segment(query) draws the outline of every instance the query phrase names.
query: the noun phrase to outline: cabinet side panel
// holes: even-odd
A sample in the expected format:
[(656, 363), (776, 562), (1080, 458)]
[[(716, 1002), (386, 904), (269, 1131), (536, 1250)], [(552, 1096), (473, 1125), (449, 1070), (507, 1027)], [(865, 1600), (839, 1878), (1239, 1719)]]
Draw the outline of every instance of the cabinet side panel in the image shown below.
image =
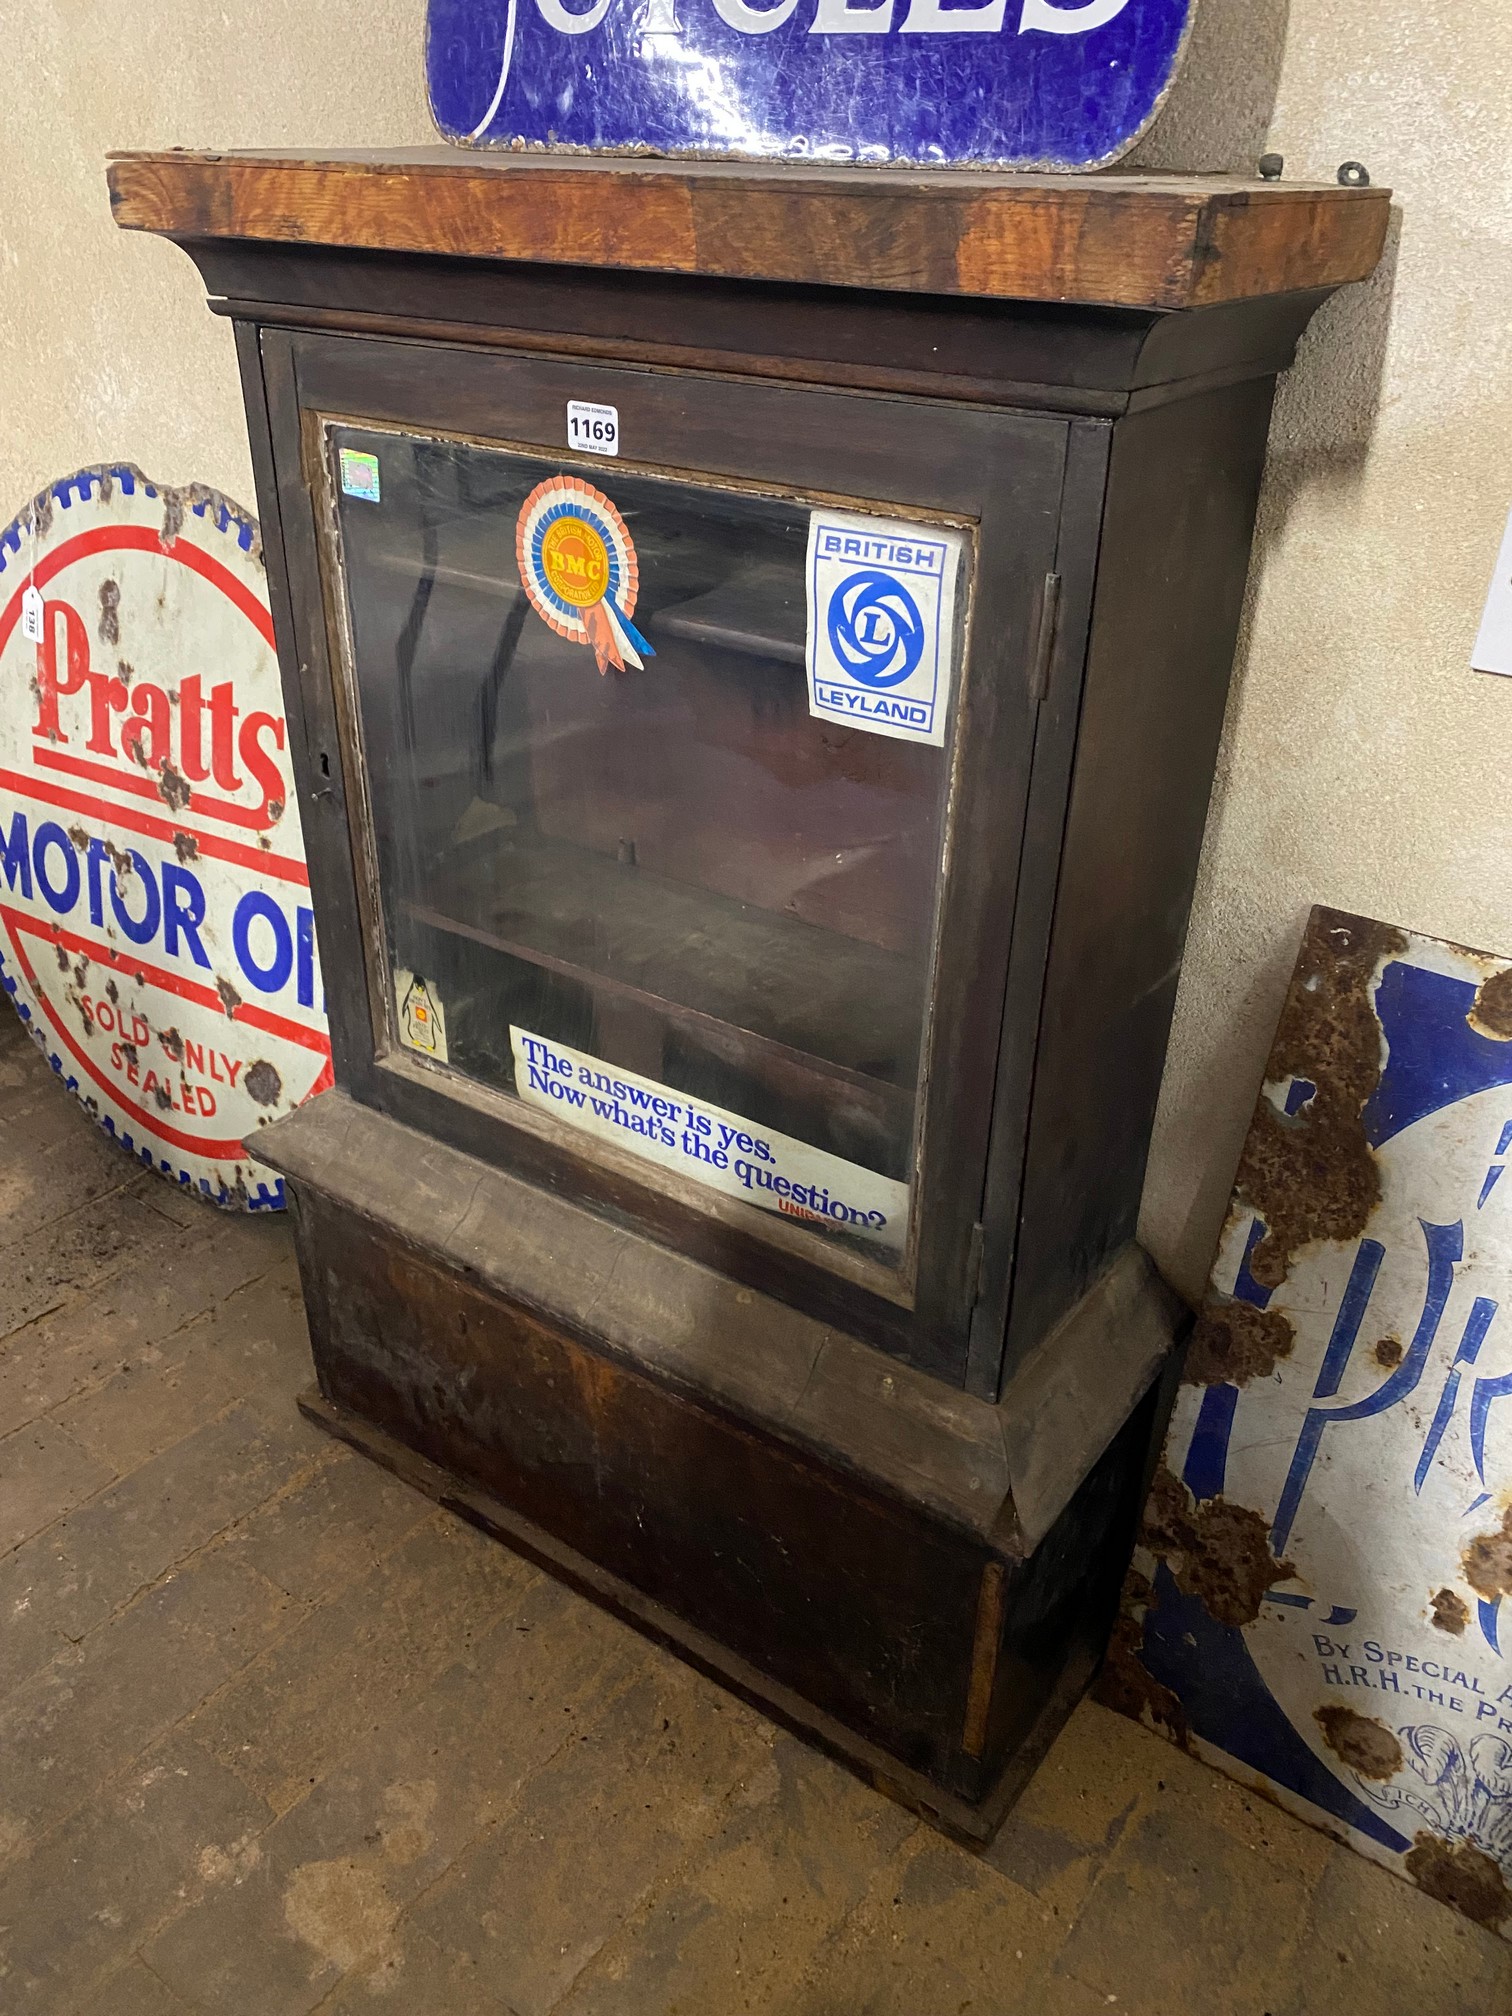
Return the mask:
[(1135, 1228), (1243, 602), (1274, 386), (1268, 377), (1126, 418), (1115, 430), (1081, 723), (1040, 1030), (1005, 1367), (1010, 1370), (1080, 1296)]
[(1037, 1043), (1038, 1020), (1045, 981), (1078, 729), (1112, 438), (1108, 422), (1083, 420), (1071, 428), (1055, 566), (1059, 586), (1042, 701), (1038, 709), (1031, 785), (1014, 911), (1011, 949), (994, 1094), (991, 1144), (981, 1215), (984, 1232), (983, 1260), (972, 1318), (966, 1388), (979, 1398), (998, 1398)]

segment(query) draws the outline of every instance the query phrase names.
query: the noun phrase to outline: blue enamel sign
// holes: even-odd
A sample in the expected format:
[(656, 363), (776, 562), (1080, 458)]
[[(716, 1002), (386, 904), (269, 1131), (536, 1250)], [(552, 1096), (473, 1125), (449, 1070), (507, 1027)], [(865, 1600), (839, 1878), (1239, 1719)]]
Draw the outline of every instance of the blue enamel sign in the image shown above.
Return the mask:
[(1117, 159), (1145, 129), (1162, 101), (1180, 59), (1196, 0), (758, 0), (428, 0), (427, 71), (433, 114), (445, 138), (459, 144), (871, 163), (1089, 168)]
[(1512, 1193), (1512, 961), (1331, 910), (1309, 921), (1147, 1511), (1106, 1683), (1108, 1698), (1239, 1780), (1509, 1938), (1512, 1934)]

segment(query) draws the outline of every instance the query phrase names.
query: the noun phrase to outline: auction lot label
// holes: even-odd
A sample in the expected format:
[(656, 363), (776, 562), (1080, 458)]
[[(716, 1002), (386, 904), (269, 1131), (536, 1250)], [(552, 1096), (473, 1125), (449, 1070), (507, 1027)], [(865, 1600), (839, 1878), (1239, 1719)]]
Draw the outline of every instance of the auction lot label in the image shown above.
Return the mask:
[(330, 1083), (329, 1042), (273, 634), (255, 522), (212, 491), (158, 487), (129, 466), (85, 470), (45, 491), (0, 537), (0, 982), (58, 1074), (109, 1134), (145, 1165), (223, 1205), (257, 1210), (283, 1205), (282, 1182), (247, 1155), (242, 1139)]

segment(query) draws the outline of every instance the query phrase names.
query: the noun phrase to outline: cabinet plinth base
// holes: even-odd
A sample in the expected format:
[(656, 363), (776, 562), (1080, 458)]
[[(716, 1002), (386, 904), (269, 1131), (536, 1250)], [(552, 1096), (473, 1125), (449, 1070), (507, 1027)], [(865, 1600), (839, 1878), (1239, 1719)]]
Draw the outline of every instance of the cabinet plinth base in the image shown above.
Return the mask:
[(1182, 1312), (1134, 1248), (996, 1405), (951, 1390), (720, 1276), (412, 1134), (331, 1094), (259, 1137), (289, 1178), (318, 1384), (300, 1403), (311, 1419), (621, 1616), (962, 1840), (988, 1840), (1094, 1674), (1109, 1632), (1169, 1394)]
[(311, 1422), (379, 1464), (450, 1511), (532, 1561), (570, 1587), (632, 1625), (788, 1729), (841, 1762), (878, 1791), (904, 1805), (967, 1847), (986, 1847), (1094, 1677), (1101, 1657), (1093, 1644), (1079, 1645), (990, 1795), (974, 1806), (948, 1792), (651, 1598), (526, 1519), (487, 1492), (467, 1484), (370, 1423), (335, 1406), (313, 1386), (300, 1395), (299, 1409)]

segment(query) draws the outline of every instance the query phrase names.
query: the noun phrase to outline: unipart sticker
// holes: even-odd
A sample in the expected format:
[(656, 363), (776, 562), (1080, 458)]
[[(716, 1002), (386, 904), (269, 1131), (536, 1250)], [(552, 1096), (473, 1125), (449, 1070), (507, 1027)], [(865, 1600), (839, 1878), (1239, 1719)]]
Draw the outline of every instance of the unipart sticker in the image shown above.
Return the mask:
[(822, 1230), (842, 1232), (897, 1256), (907, 1239), (909, 1192), (908, 1185), (663, 1084), (510, 1025), (516, 1088), (522, 1098), (574, 1127), (721, 1194)]
[(0, 535), (0, 982), (63, 1082), (127, 1152), (173, 1181), (230, 1208), (281, 1208), (282, 1181), (248, 1155), (243, 1140), (330, 1083), (330, 1055), (317, 948), (260, 547), (255, 522), (211, 490), (158, 487), (128, 466), (85, 470), (50, 487)]

